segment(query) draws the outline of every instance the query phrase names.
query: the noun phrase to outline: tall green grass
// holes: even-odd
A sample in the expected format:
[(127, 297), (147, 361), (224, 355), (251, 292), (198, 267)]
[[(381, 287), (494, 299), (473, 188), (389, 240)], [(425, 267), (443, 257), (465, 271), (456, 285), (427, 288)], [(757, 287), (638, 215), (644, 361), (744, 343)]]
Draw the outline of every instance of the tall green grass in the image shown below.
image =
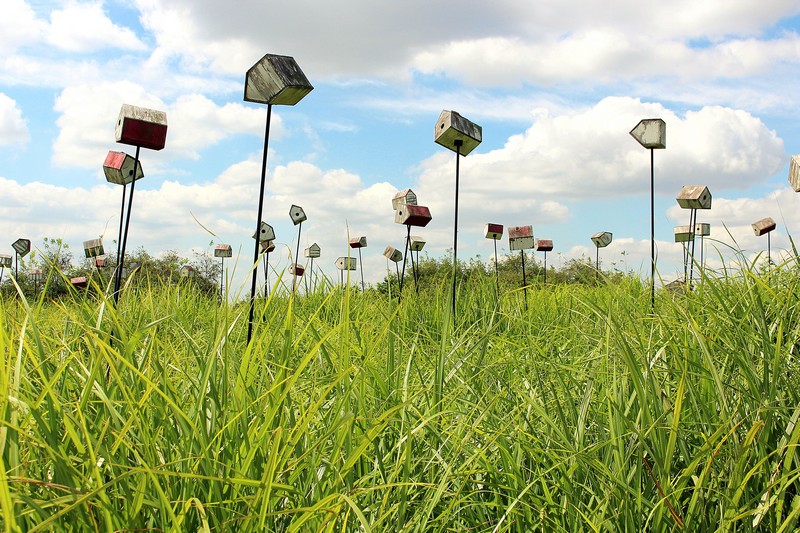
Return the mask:
[(182, 531), (695, 531), (794, 531), (800, 511), (798, 442), (800, 435), (796, 352), (800, 343), (800, 279), (790, 264), (765, 273), (750, 267), (724, 277), (700, 279), (693, 291), (672, 296), (662, 291), (651, 314), (649, 286), (634, 278), (598, 286), (530, 286), (526, 311), (521, 290), (497, 295), (493, 277), (470, 280), (459, 296), (457, 322), (452, 325), (448, 285), (417, 297), (410, 288), (400, 304), (382, 294), (325, 286), (291, 300), (278, 291), (258, 302), (254, 340), (246, 347), (247, 305), (221, 305), (187, 285), (126, 288), (117, 308), (98, 286), (60, 302), (5, 300), (0, 318), (0, 521), (5, 531), (97, 530)]

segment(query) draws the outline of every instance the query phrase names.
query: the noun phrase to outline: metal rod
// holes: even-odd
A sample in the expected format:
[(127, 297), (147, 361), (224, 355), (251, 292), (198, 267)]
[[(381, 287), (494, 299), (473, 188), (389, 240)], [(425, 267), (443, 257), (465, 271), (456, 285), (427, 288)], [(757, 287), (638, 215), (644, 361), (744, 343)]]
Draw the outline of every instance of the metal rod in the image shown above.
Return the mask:
[(364, 271), (361, 251), (361, 247), (359, 247), (358, 250), (361, 275), (362, 287), (362, 292), (365, 292)]
[[(407, 237), (405, 241), (404, 251), (403, 256), (403, 264), (402, 273), (399, 278), (398, 302), (400, 302), (402, 295), (402, 291), (404, 283), (404, 277), (406, 265), (407, 258), (407, 254), (409, 254), (410, 240), (410, 235), (411, 227), (407, 225)], [(412, 259), (412, 267), (413, 265), (413, 251), (411, 251)]]
[(545, 251), (544, 254), (544, 283), (546, 286), (547, 280), (547, 251)]
[(689, 268), (688, 287), (691, 292), (692, 287), (693, 271), (694, 262), (696, 231), (697, 209), (691, 209), (690, 216), (691, 245), (691, 249), (689, 253)]
[(456, 299), (457, 277), (457, 243), (458, 221), (459, 193), (459, 181), (460, 149), (463, 143), (463, 140), (455, 140), (454, 144), (456, 147), (456, 163), (455, 186), (454, 220), (453, 243), (453, 254), (452, 285), (451, 287), (452, 295), (451, 299), (453, 323), (455, 324), (456, 316)]
[(121, 286), (122, 270), (124, 267), (124, 261), (127, 243), (127, 238), (128, 234), (134, 194), (136, 179), (135, 179), (138, 169), (140, 146), (137, 146), (136, 149), (134, 161), (133, 175), (125, 220), (125, 225), (123, 238), (118, 261), (118, 274), (115, 281), (115, 285), (114, 298), (115, 304), (118, 302), (120, 286)]
[(526, 275), (525, 264), (525, 254), (524, 250), (521, 250), (522, 265), (523, 285), (524, 298), (525, 302), (525, 307), (526, 311), (528, 310), (527, 291)]
[(269, 253), (268, 251), (263, 255), (264, 275), (265, 280), (264, 295), (265, 300), (269, 294), (269, 281), (268, 283), (269, 275)]
[(265, 138), (262, 159), (262, 166), (260, 188), (256, 226), (253, 268), (248, 325), (247, 340), (248, 345), (252, 337), (257, 277), (258, 258), (260, 242), (259, 237), (261, 222), (263, 211), (263, 203), (265, 188), (268, 149), (271, 119), (272, 109), (272, 104), (268, 104), (265, 131)]
[(19, 257), (19, 253), (15, 251), (15, 278), (18, 278)]
[(654, 311), (655, 303), (655, 272), (656, 268), (655, 255), (654, 226), (655, 211), (654, 206), (654, 150), (652, 147), (650, 150), (651, 159), (650, 164), (651, 169), (650, 178), (651, 211), (650, 215), (651, 219), (651, 310)]
[(296, 253), (294, 258), (295, 268), (295, 272), (293, 278), (292, 294), (296, 293), (295, 292), (296, 286), (297, 272), (297, 268), (299, 257), (299, 252), (300, 240), (301, 236), (302, 222), (298, 223), (298, 234), (296, 248)]
[(494, 264), (495, 268), (496, 288), (496, 293), (499, 298), (499, 271), (498, 267), (497, 246), (497, 239), (493, 239), (494, 243)]
[(771, 233), (769, 232), (767, 233), (768, 237), (768, 270), (771, 266)]
[(123, 183), (123, 189), (122, 194), (120, 216), (119, 229), (117, 241), (116, 258), (117, 265), (114, 274), (115, 289), (117, 282), (117, 277), (120, 272), (120, 265), (119, 265), (124, 223), (125, 201), (126, 198), (127, 184)]
[(599, 281), (599, 247), (600, 246), (596, 247), (596, 281)]

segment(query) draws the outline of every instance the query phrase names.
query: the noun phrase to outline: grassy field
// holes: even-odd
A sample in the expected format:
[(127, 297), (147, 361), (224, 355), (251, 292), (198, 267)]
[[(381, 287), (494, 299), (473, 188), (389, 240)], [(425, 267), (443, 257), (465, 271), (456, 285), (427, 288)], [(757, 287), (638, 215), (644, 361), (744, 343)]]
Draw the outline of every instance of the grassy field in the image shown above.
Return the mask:
[(529, 288), (527, 311), (519, 290), (496, 296), (492, 277), (462, 287), (456, 324), (450, 325), (448, 283), (439, 292), (405, 293), (401, 305), (379, 293), (334, 288), (292, 299), (275, 297), (257, 302), (254, 341), (246, 347), (247, 304), (223, 306), (187, 286), (128, 288), (117, 309), (104, 297), (85, 293), (57, 302), (4, 300), (0, 317), (0, 522), (4, 531), (537, 531), (794, 531), (799, 513), (800, 380), (796, 358), (800, 343), (800, 277), (794, 262), (764, 274), (749, 267), (720, 278), (700, 280), (690, 294), (657, 294), (656, 312), (651, 314), (649, 285), (633, 277), (598, 286), (566, 285)]

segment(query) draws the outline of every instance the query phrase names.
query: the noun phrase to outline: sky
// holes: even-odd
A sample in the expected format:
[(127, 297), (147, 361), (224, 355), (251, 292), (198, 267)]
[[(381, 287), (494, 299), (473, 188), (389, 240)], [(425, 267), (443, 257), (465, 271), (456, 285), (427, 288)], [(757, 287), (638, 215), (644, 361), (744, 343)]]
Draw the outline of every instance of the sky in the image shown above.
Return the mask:
[[(108, 251), (116, 246), (122, 189), (105, 181), (101, 166), (109, 150), (135, 153), (135, 147), (116, 143), (114, 129), (122, 103), (166, 112), (168, 124), (166, 147), (159, 151), (142, 149), (140, 159), (146, 176), (136, 184), (127, 250), (143, 247), (153, 255), (170, 249), (188, 257), (222, 243), (233, 245), (231, 290), (249, 291), (248, 270), (252, 263), (267, 106), (243, 101), (245, 72), (267, 53), (292, 56), (315, 88), (299, 104), (273, 107), (263, 219), (275, 228), (277, 249), (270, 256), (271, 266), (280, 271), (292, 261), (299, 235), (288, 214), (291, 204), (303, 207), (309, 219), (299, 227), (300, 256), (314, 242), (322, 249), (313, 267), (338, 280), (335, 259), (348, 254), (347, 237), (367, 236), (368, 246), (361, 250), (366, 281), (374, 284), (387, 274), (386, 245), (402, 248), (406, 228), (394, 223), (391, 198), (400, 189), (411, 188), (433, 216), (429, 226), (411, 231), (428, 242), (423, 253), (440, 258), (453, 247), (455, 154), (434, 142), (434, 126), (442, 110), (453, 110), (482, 127), (482, 143), (459, 163), (458, 258), (491, 260), (495, 244), (484, 237), (484, 224), (533, 225), (535, 237), (554, 240), (547, 264), (557, 267), (574, 258), (596, 258), (591, 234), (612, 231), (613, 243), (599, 251), (603, 266), (650, 275), (650, 153), (628, 134), (641, 119), (660, 118), (666, 122), (666, 149), (654, 151), (655, 231), (659, 277), (666, 281), (682, 276), (683, 246), (674, 242), (673, 227), (689, 223), (689, 213), (674, 200), (684, 185), (705, 185), (713, 195), (712, 209), (698, 211), (698, 221), (712, 224), (705, 255), (708, 268), (765, 253), (765, 237), (755, 237), (750, 224), (769, 215), (778, 225), (769, 238), (774, 259), (800, 230), (800, 198), (787, 183), (790, 155), (800, 152), (800, 0), (608, 1), (547, 0), (441, 1), (215, 0), (5, 0), (0, 26), (0, 236), (0, 253), (13, 254), (11, 242), (28, 237), (39, 248), (44, 237), (62, 238), (80, 260), (83, 240), (102, 237)], [(510, 251), (506, 236), (497, 243), (501, 257)]]

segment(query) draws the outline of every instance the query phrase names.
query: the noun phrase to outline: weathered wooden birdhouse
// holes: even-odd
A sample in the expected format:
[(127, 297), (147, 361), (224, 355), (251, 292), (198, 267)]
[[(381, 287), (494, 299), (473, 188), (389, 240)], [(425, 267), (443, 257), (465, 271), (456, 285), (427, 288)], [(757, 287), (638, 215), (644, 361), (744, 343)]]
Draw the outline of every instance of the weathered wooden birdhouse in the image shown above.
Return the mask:
[(292, 205), (289, 212), (290, 217), (294, 225), (297, 225), (307, 220), (307, 217), (302, 207), (296, 205)]
[(290, 274), (292, 274), (296, 276), (301, 276), (304, 274), (305, 268), (304, 266), (296, 263), (293, 263), (295, 264), (290, 265), (289, 270)]
[(308, 258), (319, 258), (321, 255), (321, 249), (319, 245), (314, 242), (312, 245), (305, 249), (304, 255)]
[(383, 254), (386, 258), (396, 263), (400, 262), (403, 258), (403, 253), (392, 246), (388, 245), (384, 251)]
[(430, 222), (432, 218), (428, 207), (409, 204), (403, 204), (396, 210), (395, 222), (403, 225), (419, 227), (424, 227)]
[(392, 199), (392, 208), (396, 211), (404, 204), (413, 205), (417, 205), (418, 201), (417, 196), (411, 189), (405, 189), (396, 193)]
[(293, 57), (271, 54), (266, 54), (246, 72), (244, 95), (244, 100), (256, 103), (282, 105), (294, 105), (306, 96), (313, 88), (309, 81)]
[(9, 267), (11, 267), (13, 259), (11, 255), (5, 254), (0, 254), (0, 267), (4, 268)]
[(770, 232), (776, 229), (776, 223), (771, 217), (767, 217), (752, 224), (752, 226), (755, 236), (761, 236)]
[(536, 252), (537, 251), (548, 252), (553, 250), (553, 241), (550, 239), (536, 239), (534, 248)]
[(186, 277), (193, 277), (195, 274), (195, 270), (192, 266), (188, 265), (183, 265), (185, 266), (181, 267), (180, 272), (181, 276)]
[(509, 242), (510, 251), (533, 249), (535, 245), (533, 231), (533, 226), (510, 226), (508, 230)]
[(12, 245), (12, 247), (19, 256), (22, 257), (26, 256), (30, 252), (31, 246), (31, 241), (28, 239), (19, 238)]
[[(113, 151), (109, 151), (103, 164), (103, 169), (105, 177), (108, 182), (120, 185), (126, 185), (133, 182), (133, 175), (135, 160), (133, 157), (123, 152)], [(144, 175), (140, 161), (136, 166), (136, 180), (141, 179)]]
[(167, 120), (165, 112), (134, 106), (127, 104), (123, 104), (118, 119), (115, 132), (117, 142), (130, 145), (156, 150), (164, 149), (167, 131)]
[(276, 246), (273, 240), (268, 240), (270, 241), (260, 241), (259, 244), (261, 253), (270, 253), (275, 250)]
[(800, 155), (792, 155), (790, 162), (790, 166), (788, 180), (791, 186), (795, 192), (800, 192)]
[(350, 248), (358, 249), (359, 248), (367, 247), (367, 239), (365, 235), (360, 237), (354, 237), (349, 240), (349, 244)]
[(96, 268), (101, 269), (99, 268), (104, 268), (106, 265), (106, 259), (103, 257), (95, 257), (94, 260), (94, 264)]
[(253, 238), (258, 240), (259, 242), (272, 241), (275, 239), (275, 235), (273, 227), (265, 222), (262, 221), (258, 232), (253, 235)]
[(485, 226), (485, 236), (487, 239), (500, 240), (502, 237), (504, 229), (502, 224), (487, 223)]
[(597, 248), (607, 247), (612, 241), (613, 236), (611, 232), (599, 232), (592, 235), (591, 239)]
[(419, 252), (425, 247), (426, 241), (420, 237), (411, 235), (410, 237), (409, 250)]
[(695, 226), (695, 235), (703, 237), (710, 235), (710, 223), (696, 223)]
[(336, 261), (336, 265), (337, 269), (342, 270), (356, 270), (357, 266), (357, 262), (356, 258), (352, 257), (339, 257)]
[(228, 258), (232, 257), (232, 249), (231, 245), (227, 244), (219, 244), (215, 246), (214, 256), (221, 258)]
[(30, 277), (36, 282), (42, 281), (43, 275), (42, 270), (37, 268), (38, 269), (31, 269), (29, 272)]
[(99, 239), (91, 239), (83, 242), (84, 249), (86, 258), (92, 258), (104, 255), (104, 249), (102, 239), (98, 238)]
[(435, 142), (463, 156), (468, 154), (482, 142), (482, 130), (480, 126), (466, 119), (454, 111), (443, 110), (440, 115), (435, 125), (434, 138)]
[(88, 286), (88, 281), (86, 277), (85, 276), (82, 276), (78, 277), (74, 277), (70, 278), (70, 282), (73, 287), (84, 289)]
[(660, 119), (642, 119), (629, 133), (644, 147), (650, 149), (664, 149), (666, 146), (666, 126), (664, 120)]
[(677, 243), (681, 243), (693, 241), (695, 234), (692, 227), (687, 225), (674, 226), (674, 241)]
[(703, 186), (683, 186), (676, 199), (680, 207), (686, 209), (710, 209), (712, 202), (712, 196), (707, 187)]

